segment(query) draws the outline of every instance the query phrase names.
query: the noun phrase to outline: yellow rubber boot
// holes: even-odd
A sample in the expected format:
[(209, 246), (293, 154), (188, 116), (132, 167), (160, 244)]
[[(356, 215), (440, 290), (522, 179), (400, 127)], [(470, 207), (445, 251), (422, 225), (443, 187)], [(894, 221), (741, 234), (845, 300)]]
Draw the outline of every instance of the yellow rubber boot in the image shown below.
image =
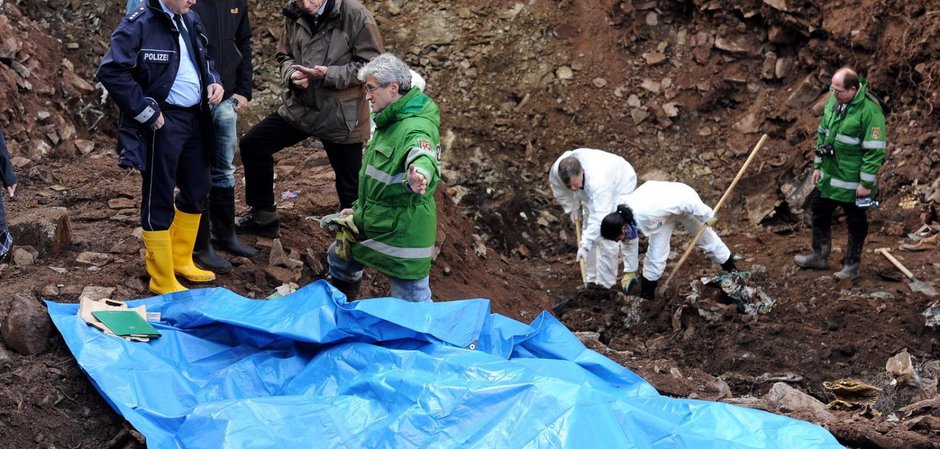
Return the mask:
[(192, 254), (201, 216), (201, 214), (191, 214), (182, 212), (177, 209), (169, 231), (172, 244), (173, 268), (175, 273), (190, 281), (199, 283), (212, 281), (217, 278), (213, 272), (197, 268), (193, 261)]
[(170, 234), (168, 230), (162, 231), (143, 231), (143, 240), (146, 250), (146, 265), (147, 271), (150, 276), (149, 290), (157, 294), (164, 294), (187, 290), (185, 286), (179, 283), (174, 274)]

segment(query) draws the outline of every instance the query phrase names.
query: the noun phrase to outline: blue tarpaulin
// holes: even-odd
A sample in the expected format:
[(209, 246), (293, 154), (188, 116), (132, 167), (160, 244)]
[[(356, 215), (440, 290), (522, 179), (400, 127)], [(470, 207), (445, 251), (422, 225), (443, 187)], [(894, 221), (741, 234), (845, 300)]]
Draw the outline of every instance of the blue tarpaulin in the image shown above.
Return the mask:
[(528, 325), (491, 312), (489, 300), (480, 299), (418, 304), (387, 297), (347, 303), (343, 295), (321, 280), (282, 298), (266, 301), (245, 298), (222, 288), (192, 290), (128, 302), (130, 306), (146, 305), (149, 312), (161, 312), (162, 321), (154, 324), (163, 336), (148, 342), (131, 342), (103, 334), (77, 316), (78, 305), (47, 302), (49, 313), (78, 362), (107, 401), (146, 437), (149, 449), (450, 448), (738, 448), (821, 449), (842, 447), (823, 427), (761, 411), (721, 403), (665, 397), (632, 372), (586, 347), (562, 324), (545, 312)]

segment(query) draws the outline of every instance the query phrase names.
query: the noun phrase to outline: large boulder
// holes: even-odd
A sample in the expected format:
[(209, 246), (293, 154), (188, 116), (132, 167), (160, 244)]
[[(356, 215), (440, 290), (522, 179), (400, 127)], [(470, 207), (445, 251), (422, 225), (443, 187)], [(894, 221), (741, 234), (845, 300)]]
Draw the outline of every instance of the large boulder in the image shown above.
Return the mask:
[(15, 245), (30, 245), (38, 251), (41, 257), (47, 254), (56, 255), (72, 245), (72, 229), (68, 210), (63, 207), (50, 207), (44, 208), (30, 209), (17, 214), (10, 219), (9, 228), (13, 236)]
[(30, 293), (20, 293), (15, 295), (9, 312), (0, 329), (0, 335), (8, 347), (23, 355), (36, 355), (45, 351), (47, 347), (52, 325), (51, 321), (45, 309)]

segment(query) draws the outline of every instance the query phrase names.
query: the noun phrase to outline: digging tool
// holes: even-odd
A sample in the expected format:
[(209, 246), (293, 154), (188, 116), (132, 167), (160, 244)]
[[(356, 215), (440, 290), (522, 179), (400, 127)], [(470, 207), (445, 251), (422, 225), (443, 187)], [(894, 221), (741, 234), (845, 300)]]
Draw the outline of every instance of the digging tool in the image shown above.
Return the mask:
[[(741, 168), (714, 208), (713, 209), (713, 215), (717, 216), (717, 213), (749, 166), (757, 154), (768, 138), (765, 133), (753, 149)], [(663, 287), (664, 291), (669, 285), (671, 280), (679, 270), (694, 248), (703, 235), (708, 225), (706, 224), (701, 227), (699, 231), (689, 244), (686, 250), (664, 283)]]
[[(581, 259), (579, 262), (581, 276), (582, 282), (582, 287), (586, 287), (587, 284), (586, 279), (586, 271), (585, 260)], [(575, 220), (575, 228), (577, 244), (577, 247), (580, 248), (581, 242), (581, 220)]]
[(890, 253), (888, 248), (880, 248), (875, 250), (880, 253), (885, 257), (906, 276), (910, 279), (909, 286), (912, 291), (922, 293), (930, 297), (935, 297), (937, 293), (934, 287), (931, 283), (917, 279), (913, 274), (892, 255)]

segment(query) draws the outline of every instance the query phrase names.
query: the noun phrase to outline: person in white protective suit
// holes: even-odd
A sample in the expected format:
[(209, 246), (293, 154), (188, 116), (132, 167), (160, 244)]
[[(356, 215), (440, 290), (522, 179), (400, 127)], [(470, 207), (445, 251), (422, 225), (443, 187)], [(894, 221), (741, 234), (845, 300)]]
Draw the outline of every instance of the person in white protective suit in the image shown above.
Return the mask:
[[(551, 167), (549, 174), (549, 180), (555, 198), (561, 205), (572, 221), (577, 222), (582, 219), (582, 206), (586, 209), (584, 224), (576, 260), (585, 260), (585, 282), (598, 284), (608, 289), (616, 283), (618, 263), (618, 244), (600, 239), (600, 224), (605, 215), (616, 208), (618, 198), (635, 190), (637, 179), (636, 174), (630, 163), (620, 156), (597, 149), (579, 148), (574, 150), (564, 152)], [(626, 288), (630, 284), (628, 279), (622, 286)]]
[(729, 272), (736, 271), (733, 254), (711, 227), (718, 221), (710, 207), (703, 203), (696, 191), (686, 184), (675, 182), (647, 181), (631, 193), (621, 197), (615, 211), (605, 216), (601, 225), (601, 234), (604, 239), (622, 242), (626, 276), (630, 278), (628, 290), (635, 281), (638, 267), (639, 233), (648, 237), (648, 246), (640, 282), (641, 298), (653, 299), (658, 282), (664, 272), (670, 249), (670, 238), (677, 224), (681, 224), (691, 235), (696, 235), (704, 224), (708, 226), (698, 243), (698, 247), (709, 259)]

